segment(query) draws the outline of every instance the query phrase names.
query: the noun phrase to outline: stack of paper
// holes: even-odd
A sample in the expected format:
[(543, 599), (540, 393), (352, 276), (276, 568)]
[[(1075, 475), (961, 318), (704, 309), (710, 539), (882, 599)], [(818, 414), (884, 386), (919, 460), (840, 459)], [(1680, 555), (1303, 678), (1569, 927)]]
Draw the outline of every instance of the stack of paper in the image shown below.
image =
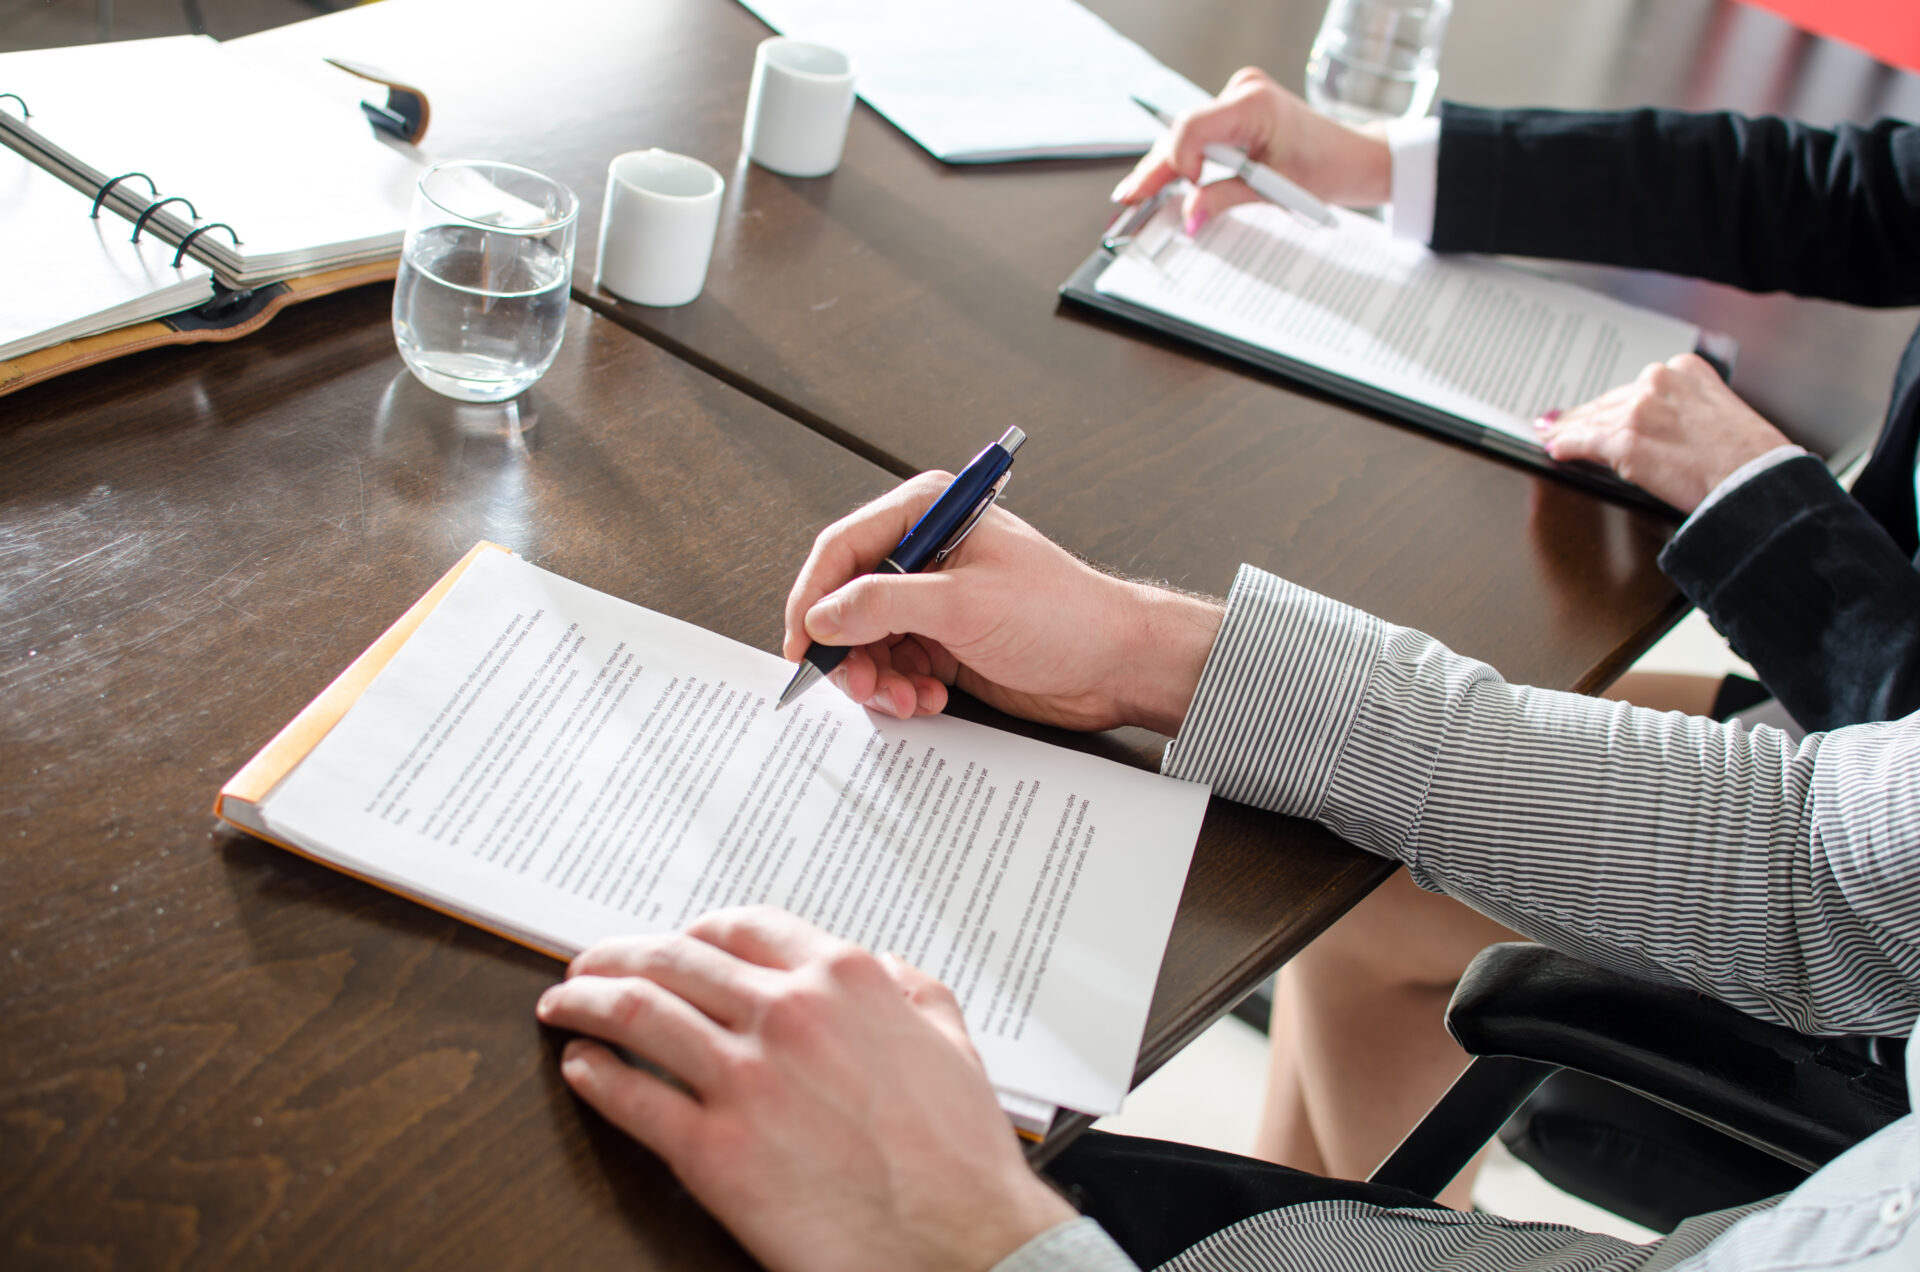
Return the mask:
[(223, 790), (218, 812), (237, 824), (529, 945), (565, 956), (610, 935), (674, 930), (713, 908), (758, 903), (780, 906), (870, 949), (893, 952), (952, 986), (1003, 1107), (1024, 1129), (1042, 1129), (1055, 1104), (1099, 1115), (1117, 1110), (1130, 1082), (1160, 963), (1208, 796), (1206, 789), (945, 716), (898, 721), (871, 714), (824, 688), (777, 713), (772, 705), (792, 668), (779, 658), (579, 585), (484, 545), (425, 602), (346, 673)]
[(1532, 422), (1543, 410), (1579, 404), (1630, 378), (1644, 366), (1697, 348), (1703, 333), (1688, 323), (1508, 265), (1472, 257), (1437, 255), (1418, 243), (1393, 237), (1376, 221), (1339, 209), (1334, 230), (1308, 226), (1278, 206), (1259, 202), (1235, 207), (1190, 237), (1181, 231), (1177, 200), (1169, 198), (1097, 277), (1092, 298), (1119, 301), (1130, 316), (1165, 316), (1173, 330), (1207, 340), (1225, 336), (1230, 350), (1325, 383), (1335, 391), (1415, 406), (1422, 422), (1454, 418), (1503, 436), (1503, 448), (1544, 454)]
[(835, 47), (855, 59), (857, 91), (865, 101), (938, 159), (951, 163), (1142, 154), (1162, 130), (1129, 99), (1135, 94), (1175, 114), (1206, 101), (1210, 96), (1072, 0), (974, 0), (962, 5), (924, 0), (742, 0), (760, 18), (782, 34)]

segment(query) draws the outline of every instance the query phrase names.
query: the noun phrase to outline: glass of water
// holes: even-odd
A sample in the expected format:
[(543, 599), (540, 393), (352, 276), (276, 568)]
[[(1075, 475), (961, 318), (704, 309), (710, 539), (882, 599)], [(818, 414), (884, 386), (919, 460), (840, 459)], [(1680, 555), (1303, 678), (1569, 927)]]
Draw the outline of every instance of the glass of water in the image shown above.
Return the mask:
[(419, 178), (395, 287), (393, 321), (399, 350), (407, 366), (422, 383), (443, 395), (466, 402), (500, 402), (521, 393), (542, 376), (556, 358), (563, 337), (576, 233), (578, 198), (564, 186), (530, 169), (502, 162), (462, 160), (434, 164)]
[(1352, 125), (1427, 114), (1436, 92), (1439, 78), (1438, 61), (1453, 0), (1331, 0), (1309, 57), (1306, 79), (1306, 99), (1317, 111)]

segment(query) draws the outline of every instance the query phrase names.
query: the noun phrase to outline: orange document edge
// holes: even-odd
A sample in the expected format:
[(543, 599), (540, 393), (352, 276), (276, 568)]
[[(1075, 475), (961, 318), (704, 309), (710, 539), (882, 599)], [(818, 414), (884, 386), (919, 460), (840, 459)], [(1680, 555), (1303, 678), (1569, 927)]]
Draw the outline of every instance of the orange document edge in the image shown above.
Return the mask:
[(532, 943), (524, 937), (477, 922), (472, 916), (452, 911), (421, 895), (351, 869), (266, 833), (257, 820), (236, 816), (231, 804), (255, 808), (326, 736), (389, 663), (470, 566), (485, 552), (511, 552), (503, 545), (480, 541), (249, 761), (219, 791), (212, 810), (219, 819), (255, 837), (508, 940), (564, 961), (566, 952)]

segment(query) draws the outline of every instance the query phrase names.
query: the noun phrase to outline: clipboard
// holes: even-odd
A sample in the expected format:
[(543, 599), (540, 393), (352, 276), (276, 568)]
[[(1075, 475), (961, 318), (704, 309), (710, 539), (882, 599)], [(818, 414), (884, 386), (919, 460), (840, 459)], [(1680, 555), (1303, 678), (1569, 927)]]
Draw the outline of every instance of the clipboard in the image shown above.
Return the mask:
[[(1103, 234), (1100, 243), (1057, 290), (1063, 302), (1114, 316), (1207, 349), (1238, 362), (1308, 386), (1401, 423), (1410, 424), (1607, 497), (1679, 521), (1683, 514), (1599, 464), (1559, 462), (1498, 430), (1307, 360), (1291, 357), (1099, 290), (1096, 282), (1171, 194), (1172, 188), (1120, 215)], [(1738, 345), (1730, 336), (1703, 331), (1695, 349), (1725, 379), (1729, 379)]]

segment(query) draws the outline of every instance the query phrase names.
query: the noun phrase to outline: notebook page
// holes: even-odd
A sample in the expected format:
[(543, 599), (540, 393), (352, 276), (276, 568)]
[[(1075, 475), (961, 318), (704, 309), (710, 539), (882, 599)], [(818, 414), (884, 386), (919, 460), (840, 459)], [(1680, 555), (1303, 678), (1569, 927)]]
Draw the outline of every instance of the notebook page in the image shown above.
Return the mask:
[(783, 34), (835, 47), (855, 59), (857, 91), (864, 100), (936, 157), (948, 161), (1142, 154), (1162, 129), (1128, 99), (1133, 93), (1175, 114), (1207, 100), (1210, 96), (1072, 0), (977, 0), (961, 5), (923, 0), (742, 0), (760, 19)]
[(1486, 260), (1438, 255), (1421, 245), (1393, 237), (1376, 221), (1337, 209), (1338, 228), (1321, 230), (1268, 203), (1246, 204), (1214, 218), (1193, 238), (1183, 234), (1171, 199), (1096, 280), (1097, 291), (1434, 407), (1539, 448), (1531, 421), (1546, 409), (1574, 406), (1634, 377), (1647, 364), (1695, 349), (1699, 328), (1580, 288)]
[(0, 222), (11, 248), (0, 256), (0, 360), (196, 306), (213, 295), (208, 268), (189, 258), (177, 270), (170, 265), (176, 250), (154, 238), (131, 244), (127, 223), (109, 211), (92, 220), (88, 198), (11, 150), (0, 147)]
[(616, 933), (671, 930), (718, 906), (769, 901), (875, 950), (892, 950), (953, 986), (996, 1087), (1095, 1114), (1117, 1108), (1129, 1083), (1154, 983), (1208, 795), (1205, 789), (947, 717), (902, 722), (871, 715), (824, 686), (777, 714), (771, 708), (792, 667), (778, 658), (571, 582), (502, 553), (478, 558), (347, 715), (261, 806), (273, 833), (357, 872), (396, 880), (452, 909), (565, 954)]
[(417, 156), (379, 142), (360, 114), (288, 78), (276, 76), (206, 37), (181, 36), (0, 54), (0, 83), (30, 102), (34, 130), (106, 176), (137, 170), (151, 175), (163, 195), (184, 195), (205, 221), (227, 221), (244, 241), (234, 250), (218, 230), (197, 241), (230, 274), (252, 283), (264, 274), (296, 273), (302, 265), (344, 263), (396, 254), (409, 216), (413, 184), (421, 165)]

